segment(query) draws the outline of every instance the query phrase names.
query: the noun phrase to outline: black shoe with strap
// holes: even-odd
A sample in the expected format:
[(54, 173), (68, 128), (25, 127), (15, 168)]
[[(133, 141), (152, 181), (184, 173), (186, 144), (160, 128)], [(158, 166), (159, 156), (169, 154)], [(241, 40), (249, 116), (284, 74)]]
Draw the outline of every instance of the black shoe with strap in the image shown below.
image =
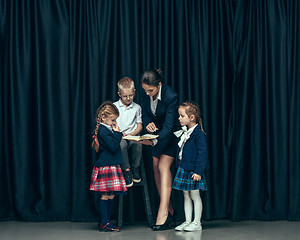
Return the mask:
[(98, 227), (99, 231), (112, 232), (119, 232), (120, 230), (120, 228), (114, 225), (109, 222), (108, 223), (104, 225), (99, 222), (98, 225)]

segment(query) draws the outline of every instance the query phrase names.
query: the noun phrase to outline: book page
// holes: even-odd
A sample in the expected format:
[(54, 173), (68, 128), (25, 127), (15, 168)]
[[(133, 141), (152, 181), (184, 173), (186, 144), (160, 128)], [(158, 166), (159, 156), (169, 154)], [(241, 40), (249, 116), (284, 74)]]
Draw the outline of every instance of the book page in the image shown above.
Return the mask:
[(141, 136), (140, 135), (140, 139), (148, 139), (148, 140), (157, 138), (159, 136), (157, 135), (150, 134), (146, 134)]
[(135, 136), (127, 135), (129, 136), (124, 136), (121, 138), (128, 140), (133, 140), (137, 141), (140, 140), (140, 136)]
[(136, 141), (145, 140), (149, 140), (154, 139), (158, 137), (158, 135), (148, 134), (144, 134), (146, 135), (138, 136), (133, 136), (127, 135), (129, 136), (124, 136), (123, 139)]

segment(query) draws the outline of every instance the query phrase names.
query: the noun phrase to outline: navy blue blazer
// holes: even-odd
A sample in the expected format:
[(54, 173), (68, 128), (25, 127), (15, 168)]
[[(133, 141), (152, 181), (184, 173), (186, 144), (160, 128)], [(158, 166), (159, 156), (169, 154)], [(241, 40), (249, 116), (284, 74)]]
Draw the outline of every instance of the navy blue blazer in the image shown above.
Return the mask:
[(122, 153), (120, 147), (120, 143), (123, 135), (121, 132), (115, 131), (113, 132), (102, 124), (100, 124), (97, 136), (99, 143), (99, 150), (98, 155), (99, 153), (97, 160), (95, 164), (96, 167), (112, 166), (116, 166), (119, 165), (123, 163), (123, 158)]
[(154, 122), (158, 129), (158, 131), (154, 133), (159, 135), (158, 141), (172, 136), (174, 131), (180, 129), (180, 124), (178, 120), (178, 110), (177, 112), (178, 104), (178, 96), (176, 92), (170, 87), (166, 84), (162, 82), (161, 102), (159, 99), (157, 106), (156, 115), (152, 113), (150, 105), (150, 97), (146, 95), (143, 89), (141, 92), (141, 97), (140, 101), (142, 109), (142, 114), (143, 124), (145, 128), (149, 123)]
[[(208, 155), (207, 148), (206, 137), (202, 130), (201, 131), (200, 125), (198, 125), (191, 134), (189, 139), (186, 142), (183, 148), (182, 157), (182, 159), (179, 164), (180, 167), (186, 170), (193, 171), (193, 172), (202, 176), (204, 172), (208, 167), (209, 169)], [(179, 148), (178, 146), (177, 156), (177, 160), (178, 160)]]

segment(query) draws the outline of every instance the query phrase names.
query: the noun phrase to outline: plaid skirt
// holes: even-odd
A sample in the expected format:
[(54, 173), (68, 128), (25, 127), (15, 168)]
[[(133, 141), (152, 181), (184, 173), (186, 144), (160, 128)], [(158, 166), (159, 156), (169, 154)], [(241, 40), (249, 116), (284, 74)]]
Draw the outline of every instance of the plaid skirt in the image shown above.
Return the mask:
[(179, 190), (191, 191), (192, 190), (199, 190), (206, 191), (207, 189), (206, 179), (204, 173), (202, 177), (201, 175), (201, 180), (199, 181), (195, 181), (190, 177), (194, 174), (192, 173), (194, 172), (186, 170), (180, 167), (179, 166), (173, 182), (172, 188)]
[(114, 195), (125, 194), (127, 190), (127, 189), (124, 177), (120, 166), (116, 166), (94, 167), (91, 178), (90, 190), (95, 191), (109, 195)]

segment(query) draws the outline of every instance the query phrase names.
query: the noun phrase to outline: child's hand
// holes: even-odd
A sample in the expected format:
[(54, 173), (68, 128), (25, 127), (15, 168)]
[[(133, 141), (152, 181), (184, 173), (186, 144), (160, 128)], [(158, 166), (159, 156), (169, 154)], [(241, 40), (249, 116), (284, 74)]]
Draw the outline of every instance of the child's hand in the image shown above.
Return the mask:
[(118, 124), (117, 123), (112, 126), (113, 131), (120, 131)]
[(195, 173), (194, 172), (191, 178), (195, 181), (200, 181), (201, 180), (201, 176)]
[(146, 126), (146, 130), (150, 133), (152, 133), (158, 130), (158, 129), (155, 124), (155, 123), (152, 122), (150, 123)]

